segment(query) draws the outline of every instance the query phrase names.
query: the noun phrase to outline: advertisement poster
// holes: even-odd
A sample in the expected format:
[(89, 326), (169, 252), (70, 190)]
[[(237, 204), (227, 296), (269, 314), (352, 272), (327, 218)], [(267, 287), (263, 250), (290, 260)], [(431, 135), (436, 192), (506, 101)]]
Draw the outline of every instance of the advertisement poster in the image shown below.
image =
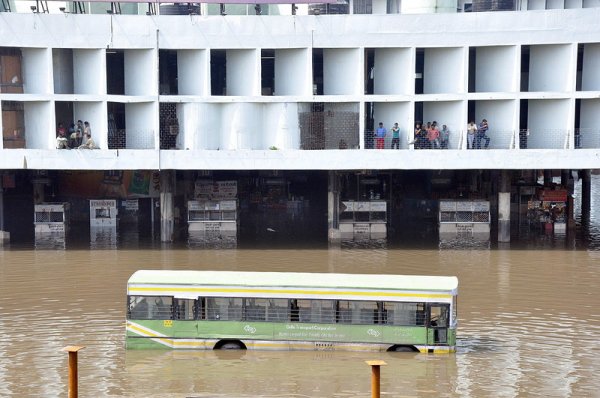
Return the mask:
[(72, 197), (128, 199), (155, 197), (159, 197), (160, 187), (160, 176), (158, 172), (150, 171), (135, 171), (131, 170), (119, 171), (114, 171), (85, 171), (62, 173), (59, 181), (60, 191), (62, 195)]

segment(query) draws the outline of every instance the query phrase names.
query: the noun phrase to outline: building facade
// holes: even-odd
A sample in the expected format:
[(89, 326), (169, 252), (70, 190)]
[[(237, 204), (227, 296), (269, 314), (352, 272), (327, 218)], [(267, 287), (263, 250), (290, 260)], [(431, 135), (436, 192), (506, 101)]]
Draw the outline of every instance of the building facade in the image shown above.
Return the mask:
[[(7, 171), (29, 170), (70, 171), (93, 170), (258, 171), (333, 171), (474, 170), (590, 170), (600, 165), (600, 9), (589, 3), (564, 1), (560, 9), (502, 12), (487, 12), (319, 15), (135, 15), (52, 13), (0, 13), (0, 46), (2, 78), (0, 93), (3, 139), (0, 145), (0, 169)], [(97, 150), (56, 150), (58, 123), (66, 126), (78, 120), (89, 122)], [(450, 130), (447, 150), (426, 149), (414, 139), (415, 123), (436, 121)], [(489, 123), (489, 150), (468, 150), (468, 121), (479, 123), (485, 118)], [(375, 131), (380, 121), (387, 131), (383, 151), (375, 149)], [(392, 148), (391, 126), (399, 125), (398, 150)], [(543, 8), (536, 2), (528, 1), (525, 9)]]

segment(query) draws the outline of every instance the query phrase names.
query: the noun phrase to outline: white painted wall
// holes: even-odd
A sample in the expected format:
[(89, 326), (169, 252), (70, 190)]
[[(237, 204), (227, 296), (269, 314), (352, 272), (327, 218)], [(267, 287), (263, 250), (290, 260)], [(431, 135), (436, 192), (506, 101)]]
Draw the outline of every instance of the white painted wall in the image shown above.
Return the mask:
[(527, 10), (544, 10), (546, 6), (546, 0), (527, 0)]
[(209, 88), (210, 74), (206, 50), (178, 50), (177, 55), (178, 91), (179, 95), (200, 95), (204, 96), (209, 94)]
[(570, 66), (574, 60), (572, 54), (571, 45), (535, 45), (530, 47), (529, 84), (529, 91), (552, 91), (563, 92), (569, 90), (574, 79), (564, 78), (570, 76)]
[(52, 52), (54, 93), (59, 94), (74, 94), (73, 69), (73, 51), (69, 49), (53, 49)]
[(156, 123), (157, 121), (158, 103), (129, 103), (125, 104), (126, 122), (126, 149), (155, 149), (156, 144), (155, 135), (157, 128)]
[(226, 50), (226, 77), (227, 95), (236, 96), (253, 96), (260, 95), (260, 88), (261, 84), (260, 75), (260, 51), (255, 48), (250, 50)]
[(335, 49), (327, 48), (323, 50), (323, 89), (324, 95), (358, 95), (363, 93), (363, 70), (364, 68), (361, 61), (361, 54), (360, 49), (356, 48), (348, 49)]
[(92, 137), (97, 146), (101, 149), (108, 149), (108, 144), (107, 137), (108, 133), (107, 120), (107, 113), (106, 104), (103, 102), (73, 102), (73, 110), (76, 120), (80, 119), (85, 122), (88, 121), (92, 132)]
[(511, 142), (513, 138), (514, 132), (517, 126), (516, 117), (516, 107), (518, 102), (514, 100), (482, 100), (475, 103), (475, 121), (478, 125), (484, 118), (488, 121), (489, 129), (486, 135), (491, 138), (489, 148), (494, 149), (510, 149)]
[(515, 68), (518, 46), (490, 46), (488, 47), (476, 47), (476, 92), (512, 92), (517, 91), (517, 85), (518, 77), (515, 73)]
[(383, 95), (414, 94), (414, 63), (413, 50), (409, 48), (382, 48), (375, 50), (374, 71), (374, 94)]
[(258, 147), (261, 149), (267, 149), (273, 146), (279, 149), (299, 149), (300, 143), (300, 134), (298, 114), (298, 103), (265, 103), (263, 106), (262, 144)]
[(52, 149), (56, 147), (55, 118), (53, 110), (55, 105), (49, 101), (42, 101), (38, 102), (24, 102), (25, 126), (25, 130), (26, 148), (31, 149)]
[(465, 92), (465, 75), (464, 48), (426, 48), (424, 52), (424, 71), (423, 75), (424, 83), (424, 94), (439, 93), (460, 93)]
[(401, 13), (406, 14), (413, 14), (436, 13), (456, 13), (457, 9), (457, 0), (402, 0), (401, 5)]
[[(198, 109), (197, 126), (197, 130), (199, 133), (194, 139), (193, 149), (198, 149), (221, 150), (226, 148), (221, 145), (221, 136), (223, 135), (222, 120), (222, 104), (208, 103), (200, 103), (198, 104), (194, 104)], [(193, 124), (194, 120), (193, 119), (188, 122)]]
[(221, 114), (220, 149), (226, 150), (247, 149), (258, 149), (262, 144), (262, 113), (261, 104), (251, 103), (230, 103), (221, 105)]
[(568, 122), (569, 109), (570, 100), (529, 100), (528, 113), (528, 125), (530, 132), (528, 140), (528, 148), (543, 149), (562, 149), (564, 148), (567, 131), (573, 129)]
[(106, 94), (107, 89), (106, 74), (106, 59), (105, 50), (101, 49), (73, 49), (73, 68), (74, 94)]
[(424, 118), (423, 123), (436, 121), (440, 129), (443, 124), (446, 124), (450, 131), (449, 142), (449, 149), (456, 149), (458, 146), (460, 138), (460, 133), (466, 126), (466, 116), (464, 113), (464, 107), (462, 101), (445, 101), (441, 102), (424, 102), (423, 111)]
[(597, 148), (600, 144), (600, 99), (582, 99), (581, 102), (580, 118), (581, 138), (581, 148)]
[(546, 0), (546, 9), (564, 9), (565, 7), (565, 0)]
[(310, 57), (309, 49), (305, 48), (300, 49), (279, 49), (275, 50), (275, 90), (274, 95), (280, 96), (285, 95), (312, 95), (312, 61)]
[(372, 14), (386, 14), (387, 12), (387, 0), (372, 0)]
[(24, 93), (29, 94), (49, 94), (53, 92), (52, 65), (52, 54), (50, 48), (22, 48), (22, 67), (24, 88)]
[(400, 148), (405, 149), (409, 147), (407, 143), (413, 139), (414, 116), (409, 102), (379, 102), (374, 104), (374, 116), (376, 128), (379, 122), (383, 122), (387, 132), (385, 140), (385, 148), (390, 150), (392, 139), (392, 128), (394, 123), (398, 123), (400, 130)]
[(156, 66), (157, 59), (155, 50), (149, 49), (134, 50), (130, 49), (124, 51), (125, 92), (125, 95), (155, 95), (158, 91), (157, 64)]
[(583, 0), (565, 0), (565, 9), (571, 9), (582, 8), (583, 4)]
[(583, 7), (586, 8), (595, 8), (600, 7), (600, 0), (583, 0)]
[(582, 90), (587, 91), (600, 91), (600, 73), (597, 72), (600, 71), (600, 43), (593, 44), (589, 43), (584, 45), (583, 63), (582, 76)]

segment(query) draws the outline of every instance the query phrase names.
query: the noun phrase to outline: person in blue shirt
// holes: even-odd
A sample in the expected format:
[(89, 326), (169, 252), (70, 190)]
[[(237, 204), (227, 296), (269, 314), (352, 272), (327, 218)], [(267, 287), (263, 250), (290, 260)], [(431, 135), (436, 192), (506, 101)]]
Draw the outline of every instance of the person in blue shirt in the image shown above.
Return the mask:
[(384, 149), (385, 140), (386, 132), (387, 132), (385, 128), (384, 127), (382, 122), (380, 122), (378, 127), (376, 131), (376, 148), (379, 149)]

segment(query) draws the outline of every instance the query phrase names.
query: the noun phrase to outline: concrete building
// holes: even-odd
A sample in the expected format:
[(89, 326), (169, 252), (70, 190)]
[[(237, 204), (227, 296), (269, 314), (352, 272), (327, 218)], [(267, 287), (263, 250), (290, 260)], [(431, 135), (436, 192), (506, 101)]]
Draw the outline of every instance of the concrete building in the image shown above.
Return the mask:
[[(303, 172), (320, 173), (330, 183), (321, 195), (328, 197), (330, 238), (336, 236), (340, 198), (336, 179), (345, 174), (385, 174), (412, 171), (492, 172), (490, 183), (501, 174), (508, 180), (499, 192), (510, 193), (516, 170), (588, 170), (600, 167), (600, 1), (530, 1), (510, 2), (515, 12), (455, 12), (482, 9), (486, 2), (399, 2), (395, 5), (373, 0), (370, 13), (357, 13), (358, 2), (350, 2), (348, 14), (321, 15), (212, 15), (208, 7), (203, 15), (147, 15), (16, 12), (0, 12), (0, 48), (2, 75), (0, 91), (3, 139), (0, 143), (0, 168), (4, 174), (120, 170), (172, 171), (161, 173), (160, 197), (162, 220), (173, 220), (171, 195), (177, 195), (178, 174), (191, 181), (214, 172), (228, 173), (228, 178), (251, 171), (258, 173)], [(68, 124), (79, 119), (90, 122), (97, 150), (56, 150), (57, 123)], [(435, 121), (450, 128), (447, 150), (422, 150), (415, 145), (414, 126), (419, 121)], [(467, 122), (488, 119), (489, 150), (467, 150)], [(379, 121), (389, 130), (397, 122), (400, 129), (399, 150), (391, 150), (392, 134), (387, 133), (384, 150), (374, 150), (374, 131)], [(497, 204), (504, 221), (510, 220), (511, 195), (499, 195), (497, 187), (484, 193)], [(393, 179), (389, 178), (383, 199), (393, 202)]]

